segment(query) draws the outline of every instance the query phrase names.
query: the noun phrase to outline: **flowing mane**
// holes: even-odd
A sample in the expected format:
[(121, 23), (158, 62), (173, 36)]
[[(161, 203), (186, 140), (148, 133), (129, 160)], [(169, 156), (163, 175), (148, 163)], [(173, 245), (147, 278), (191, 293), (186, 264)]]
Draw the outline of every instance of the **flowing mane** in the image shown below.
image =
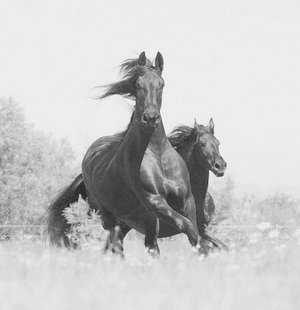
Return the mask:
[(205, 132), (207, 132), (207, 127), (202, 125), (197, 125), (197, 128), (183, 125), (181, 126), (175, 127), (172, 131), (168, 136), (168, 139), (173, 147), (175, 148), (183, 146), (184, 144), (192, 139), (196, 138), (199, 134), (200, 133), (201, 134)]
[(105, 168), (111, 161), (115, 155), (120, 145), (123, 141), (126, 135), (133, 120), (135, 111), (133, 111), (130, 121), (126, 129), (113, 135), (105, 136), (102, 137), (98, 139), (91, 145), (90, 150), (92, 153), (93, 151), (93, 156), (98, 155), (96, 154), (101, 153), (101, 160), (99, 164), (105, 171)]
[(138, 59), (128, 59), (122, 63), (120, 67), (120, 71), (123, 75), (123, 79), (115, 83), (109, 84), (105, 86), (106, 90), (102, 96), (98, 99), (102, 99), (112, 95), (121, 95), (126, 98), (134, 99), (136, 94), (136, 86), (135, 86), (137, 78), (142, 75), (145, 71), (153, 68), (151, 61), (147, 58), (145, 66), (140, 66), (138, 63)]

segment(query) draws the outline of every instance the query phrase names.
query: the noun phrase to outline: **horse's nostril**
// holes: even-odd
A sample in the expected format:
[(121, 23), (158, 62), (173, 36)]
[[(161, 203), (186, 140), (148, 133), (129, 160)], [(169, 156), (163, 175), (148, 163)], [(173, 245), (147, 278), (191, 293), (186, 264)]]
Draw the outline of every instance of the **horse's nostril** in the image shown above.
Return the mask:
[(215, 168), (219, 170), (220, 170), (221, 167), (220, 166), (218, 163), (215, 163)]
[(159, 114), (158, 115), (156, 114), (146, 114), (146, 113), (142, 115), (142, 119), (141, 119), (143, 123), (148, 124), (152, 123), (154, 124), (158, 124), (158, 123), (160, 119)]
[(142, 117), (142, 122), (147, 123), (148, 121), (147, 117), (146, 117), (144, 113)]

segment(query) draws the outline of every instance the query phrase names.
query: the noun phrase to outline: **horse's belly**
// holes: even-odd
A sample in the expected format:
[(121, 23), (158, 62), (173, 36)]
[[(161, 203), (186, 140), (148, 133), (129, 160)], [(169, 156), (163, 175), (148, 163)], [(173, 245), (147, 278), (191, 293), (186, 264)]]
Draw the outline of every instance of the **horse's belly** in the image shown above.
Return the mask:
[(172, 226), (170, 226), (162, 222), (160, 222), (160, 226), (158, 238), (162, 238), (169, 237), (182, 233), (180, 231)]
[(141, 211), (141, 207), (140, 203), (136, 197), (132, 194), (131, 195), (128, 191), (116, 190), (110, 191), (107, 189), (105, 194), (101, 193), (102, 197), (101, 197), (103, 200), (104, 196), (107, 202), (105, 205), (106, 208), (109, 208), (112, 213), (118, 218), (122, 220), (128, 218), (132, 217), (132, 218), (136, 219), (140, 218), (142, 212)]
[[(158, 238), (164, 238), (173, 236), (181, 233), (179, 230), (162, 222), (160, 222), (160, 227), (159, 231)], [(144, 221), (135, 221), (128, 219), (124, 221), (128, 226), (134, 229), (140, 233), (144, 235), (145, 235), (145, 228)]]

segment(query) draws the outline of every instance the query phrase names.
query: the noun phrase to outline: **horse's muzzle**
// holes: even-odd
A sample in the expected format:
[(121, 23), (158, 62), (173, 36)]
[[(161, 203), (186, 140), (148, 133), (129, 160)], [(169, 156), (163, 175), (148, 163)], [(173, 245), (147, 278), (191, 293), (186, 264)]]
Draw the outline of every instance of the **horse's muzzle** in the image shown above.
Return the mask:
[(143, 113), (141, 121), (144, 127), (148, 129), (156, 129), (160, 121), (160, 117), (159, 113), (155, 112), (151, 112), (147, 113)]
[(227, 168), (227, 164), (223, 159), (219, 161), (216, 161), (212, 167), (211, 166), (211, 171), (216, 175), (214, 176), (220, 177), (224, 176), (226, 168)]

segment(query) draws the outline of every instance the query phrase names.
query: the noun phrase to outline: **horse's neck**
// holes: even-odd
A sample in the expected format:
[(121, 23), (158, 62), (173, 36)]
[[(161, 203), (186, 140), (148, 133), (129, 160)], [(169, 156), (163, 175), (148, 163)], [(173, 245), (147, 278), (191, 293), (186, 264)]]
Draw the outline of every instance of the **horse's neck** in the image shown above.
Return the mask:
[(194, 148), (192, 141), (188, 142), (190, 143), (185, 143), (184, 145), (177, 147), (177, 151), (186, 163), (186, 164), (190, 161), (193, 150), (193, 146)]
[(130, 165), (130, 169), (134, 169), (132, 171), (138, 172), (140, 168), (144, 155), (148, 147), (156, 154), (159, 156), (164, 149), (168, 144), (164, 128), (162, 121), (160, 121), (159, 125), (153, 133), (149, 133), (144, 130), (141, 126), (140, 122), (135, 115), (126, 135), (123, 145), (126, 147), (126, 151)]
[(205, 198), (208, 186), (209, 178), (209, 170), (199, 163), (199, 162), (195, 155), (195, 152), (192, 152), (187, 162), (186, 161), (187, 166), (190, 176), (190, 181), (193, 194), (196, 201), (196, 202), (200, 200), (204, 200)]
[(163, 153), (168, 146), (170, 146), (168, 139), (167, 139), (164, 127), (162, 120), (161, 120), (157, 128), (153, 133), (148, 147), (158, 156)]

